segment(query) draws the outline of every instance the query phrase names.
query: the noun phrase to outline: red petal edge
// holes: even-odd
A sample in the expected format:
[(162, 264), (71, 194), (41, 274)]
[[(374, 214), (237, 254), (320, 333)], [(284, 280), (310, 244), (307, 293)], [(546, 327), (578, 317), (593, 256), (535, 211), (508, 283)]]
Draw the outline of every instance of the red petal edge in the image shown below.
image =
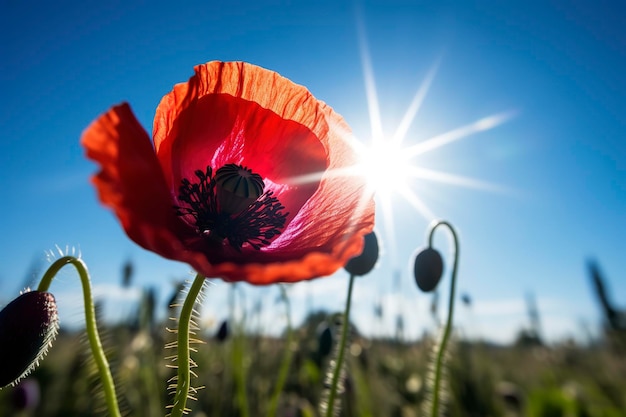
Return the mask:
[(124, 103), (112, 108), (92, 123), (83, 133), (81, 141), (86, 150), (87, 157), (98, 163), (102, 169), (92, 180), (98, 192), (100, 200), (103, 204), (112, 208), (129, 237), (141, 246), (168, 258), (179, 259), (179, 255), (184, 249), (179, 238), (186, 232), (172, 209), (172, 203), (149, 137), (147, 133), (138, 122), (128, 104)]

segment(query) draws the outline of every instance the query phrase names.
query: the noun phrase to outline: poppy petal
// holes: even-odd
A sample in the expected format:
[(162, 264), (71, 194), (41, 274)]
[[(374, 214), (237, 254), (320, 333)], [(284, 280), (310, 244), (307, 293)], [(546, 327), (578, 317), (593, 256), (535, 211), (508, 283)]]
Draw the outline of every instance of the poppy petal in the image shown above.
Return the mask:
[[(196, 74), (186, 83), (176, 85), (171, 93), (165, 96), (158, 107), (154, 127), (154, 140), (158, 156), (171, 187), (193, 170), (200, 168), (208, 161), (214, 166), (233, 162), (246, 164), (263, 176), (288, 183), (292, 178), (309, 176), (318, 180), (286, 188), (294, 192), (276, 193), (291, 214), (286, 229), (270, 246), (261, 249), (219, 255), (222, 262), (211, 267), (212, 271), (228, 280), (244, 280), (255, 283), (270, 283), (274, 281), (295, 281), (330, 274), (340, 268), (352, 257), (361, 253), (363, 243), (362, 236), (373, 229), (374, 211), (371, 196), (364, 196), (365, 185), (362, 178), (337, 174), (357, 163), (351, 143), (354, 139), (343, 119), (328, 106), (314, 98), (308, 90), (275, 73), (253, 65), (240, 62), (232, 63), (212, 62), (195, 68)], [(195, 266), (206, 271), (212, 259), (210, 255), (206, 262), (201, 259)], [(272, 124), (266, 120), (279, 117), (279, 122)], [(302, 132), (294, 135), (297, 126)], [(254, 123), (255, 118), (265, 123)]]
[(101, 170), (92, 180), (97, 190), (102, 203), (112, 208), (129, 237), (144, 248), (154, 251), (166, 257), (176, 259), (182, 248), (180, 237), (186, 234), (183, 226), (171, 209), (172, 201), (148, 135), (136, 119), (128, 104), (124, 103), (112, 108), (91, 124), (83, 133), (81, 141), (89, 158), (100, 164)]
[(287, 178), (325, 172), (328, 163), (326, 151), (305, 116), (317, 110), (317, 102), (304, 87), (297, 85), (275, 73), (253, 65), (240, 62), (234, 63), (213, 62), (196, 67), (196, 73), (188, 82), (175, 86), (172, 92), (164, 97), (157, 109), (154, 127), (154, 140), (157, 153), (170, 188), (176, 189), (183, 179), (193, 178), (196, 169), (204, 170), (208, 164), (216, 169), (228, 163), (240, 164), (249, 168), (274, 184), (268, 187), (285, 207), (289, 214), (287, 224), (317, 189), (320, 181), (316, 181), (289, 187), (284, 185)]

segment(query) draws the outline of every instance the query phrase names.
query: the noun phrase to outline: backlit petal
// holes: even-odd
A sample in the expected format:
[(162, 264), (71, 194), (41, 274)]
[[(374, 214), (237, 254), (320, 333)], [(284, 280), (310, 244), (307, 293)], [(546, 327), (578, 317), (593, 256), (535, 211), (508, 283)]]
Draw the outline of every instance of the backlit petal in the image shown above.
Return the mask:
[(171, 208), (172, 201), (148, 135), (136, 119), (127, 103), (113, 107), (97, 119), (84, 131), (81, 142), (86, 149), (87, 156), (99, 164), (102, 170), (92, 178), (101, 202), (113, 209), (129, 237), (144, 248), (154, 251), (166, 257), (175, 259), (183, 248), (180, 241), (187, 233), (182, 222), (175, 216)]
[[(331, 274), (362, 250), (362, 235), (373, 227), (373, 203), (370, 196), (364, 196), (364, 179), (340, 173), (356, 163), (351, 143), (354, 139), (343, 119), (324, 103), (315, 99), (308, 90), (273, 72), (245, 63), (214, 62), (196, 67), (196, 74), (186, 83), (177, 85), (160, 103), (155, 119), (154, 138), (157, 153), (170, 186), (174, 187), (182, 178), (191, 177), (191, 173), (208, 165), (218, 167), (227, 163), (237, 163), (247, 166), (274, 184), (275, 194), (290, 214), (286, 229), (272, 244), (258, 251), (251, 248), (243, 251), (209, 252), (205, 260), (201, 257), (194, 266), (206, 272), (211, 264), (213, 273), (226, 279), (268, 283), (276, 280), (293, 281)], [(294, 179), (308, 176), (318, 179), (297, 184)], [(202, 253), (202, 243), (196, 241), (196, 249)]]
[[(374, 222), (373, 196), (365, 192), (365, 180), (350, 170), (356, 162), (352, 134), (343, 119), (324, 103), (314, 98), (306, 88), (295, 84), (278, 74), (250, 64), (212, 62), (195, 68), (196, 74), (186, 83), (178, 84), (159, 104), (154, 123), (154, 147), (126, 104), (115, 107), (89, 127), (82, 137), (88, 156), (100, 164), (103, 170), (93, 179), (103, 203), (113, 208), (129, 236), (143, 247), (169, 258), (189, 263), (201, 274), (231, 281), (245, 281), (255, 284), (269, 284), (282, 281), (293, 282), (332, 274), (363, 249), (363, 236), (372, 230)], [(205, 171), (208, 165), (216, 170), (229, 163), (245, 166), (263, 177), (266, 186), (289, 212), (284, 230), (267, 245), (257, 249), (246, 245), (239, 251), (229, 245), (209, 240), (174, 213), (182, 179), (193, 180), (195, 170)]]

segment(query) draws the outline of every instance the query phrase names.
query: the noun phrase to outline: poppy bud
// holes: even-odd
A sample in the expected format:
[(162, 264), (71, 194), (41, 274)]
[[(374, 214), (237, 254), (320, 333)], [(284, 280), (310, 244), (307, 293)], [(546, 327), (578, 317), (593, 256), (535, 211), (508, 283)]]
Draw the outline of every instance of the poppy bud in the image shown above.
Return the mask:
[(129, 260), (123, 265), (122, 272), (122, 285), (125, 289), (126, 288), (130, 287), (132, 280), (134, 270), (133, 263)]
[(322, 323), (322, 324), (318, 329), (318, 353), (321, 358), (325, 357), (330, 354), (333, 344), (333, 338), (332, 329), (326, 323)]
[(348, 261), (344, 268), (346, 271), (355, 276), (361, 276), (367, 274), (373, 269), (377, 262), (379, 254), (379, 247), (377, 237), (374, 231), (364, 236), (364, 247), (362, 253)]
[(229, 330), (228, 321), (224, 320), (221, 324), (215, 336), (216, 340), (219, 342), (223, 342), (228, 338), (229, 334)]
[(441, 278), (443, 270), (443, 261), (441, 256), (438, 251), (430, 247), (429, 247), (419, 252), (415, 258), (414, 271), (415, 280), (420, 289), (425, 292), (430, 292), (436, 288)]
[(35, 368), (46, 353), (57, 333), (58, 327), (58, 317), (55, 297), (49, 292), (29, 291), (24, 293), (4, 307), (0, 313), (0, 387), (4, 387), (10, 384), (14, 384), (19, 380), (27, 375)]

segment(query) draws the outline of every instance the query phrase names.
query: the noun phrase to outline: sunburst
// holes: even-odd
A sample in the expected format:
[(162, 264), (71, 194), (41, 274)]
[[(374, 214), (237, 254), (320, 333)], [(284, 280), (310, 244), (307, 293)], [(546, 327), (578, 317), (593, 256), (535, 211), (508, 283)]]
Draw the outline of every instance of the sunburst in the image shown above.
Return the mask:
[(361, 160), (357, 170), (367, 178), (370, 191), (376, 194), (379, 210), (381, 214), (390, 254), (396, 253), (394, 232), (393, 199), (399, 196), (409, 203), (419, 214), (429, 221), (436, 219), (434, 213), (410, 185), (416, 179), (445, 183), (452, 185), (494, 192), (505, 192), (505, 188), (492, 183), (467, 177), (421, 167), (414, 161), (416, 157), (478, 133), (492, 129), (506, 122), (516, 114), (513, 110), (490, 115), (409, 146), (403, 144), (409, 130), (434, 80), (440, 63), (440, 58), (432, 65), (416, 92), (393, 136), (385, 137), (383, 130), (374, 74), (362, 20), (358, 20), (359, 42), (371, 130), (371, 139), (369, 143), (359, 145)]
[[(434, 212), (420, 197), (412, 186), (414, 180), (418, 179), (492, 192), (508, 192), (507, 188), (485, 181), (421, 167), (414, 161), (416, 157), (478, 133), (492, 129), (506, 122), (516, 114), (513, 110), (490, 115), (409, 146), (402, 145), (436, 75), (440, 60), (438, 59), (431, 67), (416, 92), (393, 136), (389, 137), (384, 136), (372, 66), (362, 27), (359, 25), (360, 48), (371, 131), (371, 140), (368, 144), (358, 141), (354, 142), (359, 156), (359, 161), (356, 166), (342, 169), (296, 176), (289, 179), (289, 184), (295, 186), (320, 180), (324, 177), (362, 176), (366, 178), (367, 188), (360, 203), (364, 206), (372, 195), (376, 195), (377, 205), (377, 212), (381, 214), (386, 237), (386, 243), (393, 258), (397, 252), (394, 229), (393, 200), (398, 196), (404, 199), (424, 218), (429, 221), (436, 219)], [(392, 259), (395, 268), (398, 260)]]

